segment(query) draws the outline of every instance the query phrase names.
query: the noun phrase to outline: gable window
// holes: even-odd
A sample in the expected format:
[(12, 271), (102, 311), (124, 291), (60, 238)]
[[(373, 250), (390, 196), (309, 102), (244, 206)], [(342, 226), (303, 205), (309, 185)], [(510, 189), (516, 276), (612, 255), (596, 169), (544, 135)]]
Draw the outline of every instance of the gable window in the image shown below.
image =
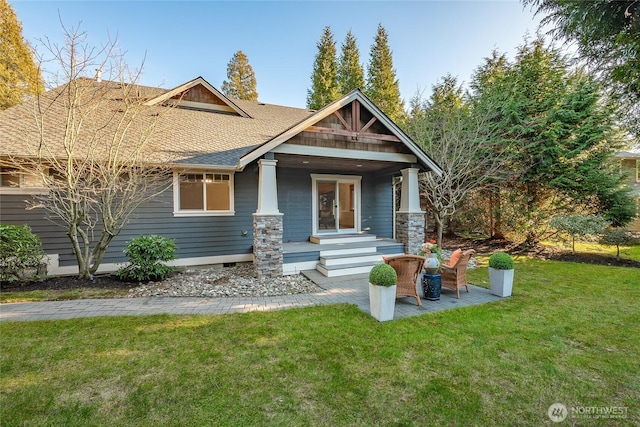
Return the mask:
[(233, 192), (233, 174), (229, 173), (186, 172), (174, 174), (174, 214), (179, 216), (214, 215), (231, 215), (234, 213)]

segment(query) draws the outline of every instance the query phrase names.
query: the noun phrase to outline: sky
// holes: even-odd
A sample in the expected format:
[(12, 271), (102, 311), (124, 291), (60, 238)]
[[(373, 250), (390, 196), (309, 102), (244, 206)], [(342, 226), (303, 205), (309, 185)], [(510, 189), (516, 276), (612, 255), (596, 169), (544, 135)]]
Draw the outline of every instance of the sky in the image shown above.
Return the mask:
[(226, 78), (227, 65), (235, 52), (242, 50), (247, 56), (256, 76), (259, 102), (304, 108), (311, 83), (311, 75), (318, 42), (325, 26), (331, 26), (338, 52), (349, 29), (356, 36), (362, 65), (366, 67), (379, 22), (386, 29), (402, 97), (406, 104), (419, 91), (427, 98), (432, 87), (448, 74), (455, 75), (460, 83), (467, 85), (474, 71), (494, 49), (512, 58), (526, 36), (535, 37), (540, 18), (516, 0), (470, 1), (194, 1), (47, 1), (9, 0), (23, 26), (23, 37), (40, 52), (44, 52), (39, 40), (46, 38), (59, 44), (63, 42), (61, 23), (68, 27), (78, 27), (86, 32), (88, 45), (99, 46), (116, 37), (120, 48), (126, 53), (125, 60), (130, 67), (140, 67), (144, 60), (142, 84), (170, 89), (200, 76), (219, 89)]

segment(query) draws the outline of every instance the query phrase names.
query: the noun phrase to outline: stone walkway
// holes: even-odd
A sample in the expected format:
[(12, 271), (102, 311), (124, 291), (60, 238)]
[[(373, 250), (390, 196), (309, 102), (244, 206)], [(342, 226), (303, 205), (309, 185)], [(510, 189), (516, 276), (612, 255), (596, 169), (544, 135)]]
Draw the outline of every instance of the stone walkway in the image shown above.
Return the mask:
[[(266, 297), (226, 298), (197, 298), (193, 297), (165, 298), (152, 297), (148, 298), (90, 299), (48, 302), (9, 303), (0, 305), (0, 321), (21, 321), (105, 316), (166, 314), (223, 314), (256, 311), (271, 311), (291, 308), (343, 303), (356, 305), (362, 310), (369, 313), (368, 274), (363, 274), (331, 278), (325, 277), (314, 271), (305, 273), (324, 290), (316, 293)], [(455, 291), (442, 288), (440, 301), (423, 300), (421, 308), (417, 306), (414, 298), (399, 298), (396, 303), (394, 319), (419, 315), (453, 308), (469, 306), (500, 300), (501, 298), (490, 294), (490, 290), (470, 285), (470, 293), (462, 290), (460, 299), (456, 299)]]

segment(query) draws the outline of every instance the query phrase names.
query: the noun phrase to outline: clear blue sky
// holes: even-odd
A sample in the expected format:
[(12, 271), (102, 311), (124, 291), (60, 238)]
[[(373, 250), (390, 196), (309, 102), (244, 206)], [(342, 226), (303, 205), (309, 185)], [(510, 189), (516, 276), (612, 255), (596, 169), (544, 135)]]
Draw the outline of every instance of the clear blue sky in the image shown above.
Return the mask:
[(526, 34), (535, 36), (539, 20), (517, 0), (487, 1), (277, 1), (181, 1), (39, 1), (9, 0), (23, 26), (23, 36), (34, 46), (45, 36), (54, 41), (62, 42), (59, 14), (65, 26), (79, 26), (88, 33), (90, 44), (99, 45), (115, 34), (130, 66), (139, 66), (146, 53), (142, 84), (171, 88), (201, 75), (219, 89), (226, 78), (226, 65), (237, 50), (244, 50), (256, 74), (260, 101), (275, 104), (304, 107), (318, 41), (325, 26), (330, 26), (335, 36), (338, 52), (349, 28), (358, 40), (362, 64), (366, 66), (378, 23), (386, 28), (403, 99), (407, 101), (419, 90), (430, 93), (432, 85), (449, 72), (462, 82), (468, 82), (472, 73), (494, 49), (507, 53), (511, 59)]

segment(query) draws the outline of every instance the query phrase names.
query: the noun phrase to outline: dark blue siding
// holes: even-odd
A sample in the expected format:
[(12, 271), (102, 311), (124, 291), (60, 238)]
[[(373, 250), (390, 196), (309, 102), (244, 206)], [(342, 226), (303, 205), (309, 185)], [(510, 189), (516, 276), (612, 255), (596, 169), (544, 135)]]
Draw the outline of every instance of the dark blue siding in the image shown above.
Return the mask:
[(312, 232), (312, 182), (309, 170), (297, 169), (277, 168), (278, 192), (278, 208), (283, 215), (283, 242), (307, 241)]
[[(173, 195), (171, 189), (136, 211), (122, 231), (112, 242), (102, 263), (122, 262), (127, 260), (122, 253), (127, 241), (142, 234), (159, 234), (175, 240), (178, 247), (177, 257), (182, 258), (252, 253), (253, 235), (253, 215), (257, 206), (257, 175), (251, 171), (235, 174), (235, 216), (181, 217), (173, 217)], [(75, 265), (75, 259), (65, 229), (52, 224), (44, 218), (45, 212), (41, 209), (26, 211), (23, 200), (29, 196), (0, 195), (0, 222), (10, 224), (28, 224), (41, 239), (46, 253), (60, 253), (60, 266)], [(245, 230), (247, 236), (241, 236)]]
[[(113, 241), (108, 250), (103, 263), (123, 262), (127, 260), (122, 253), (127, 241), (142, 234), (159, 234), (175, 240), (178, 247), (177, 256), (183, 258), (252, 253), (253, 235), (253, 214), (257, 208), (257, 189), (258, 175), (255, 168), (247, 167), (244, 172), (235, 174), (235, 216), (173, 217), (173, 192), (169, 190), (139, 209), (130, 219), (129, 223)], [(279, 210), (283, 214), (284, 242), (307, 241), (312, 231), (312, 188), (311, 173), (333, 174), (335, 171), (277, 168)], [(75, 265), (75, 259), (64, 227), (58, 226), (47, 220), (43, 209), (24, 210), (26, 195), (4, 195), (0, 196), (0, 222), (10, 224), (28, 224), (42, 240), (45, 252), (60, 254), (60, 266)], [(391, 177), (387, 175), (365, 174), (362, 180), (362, 198), (361, 203), (362, 229), (379, 237), (392, 238), (393, 219)]]

